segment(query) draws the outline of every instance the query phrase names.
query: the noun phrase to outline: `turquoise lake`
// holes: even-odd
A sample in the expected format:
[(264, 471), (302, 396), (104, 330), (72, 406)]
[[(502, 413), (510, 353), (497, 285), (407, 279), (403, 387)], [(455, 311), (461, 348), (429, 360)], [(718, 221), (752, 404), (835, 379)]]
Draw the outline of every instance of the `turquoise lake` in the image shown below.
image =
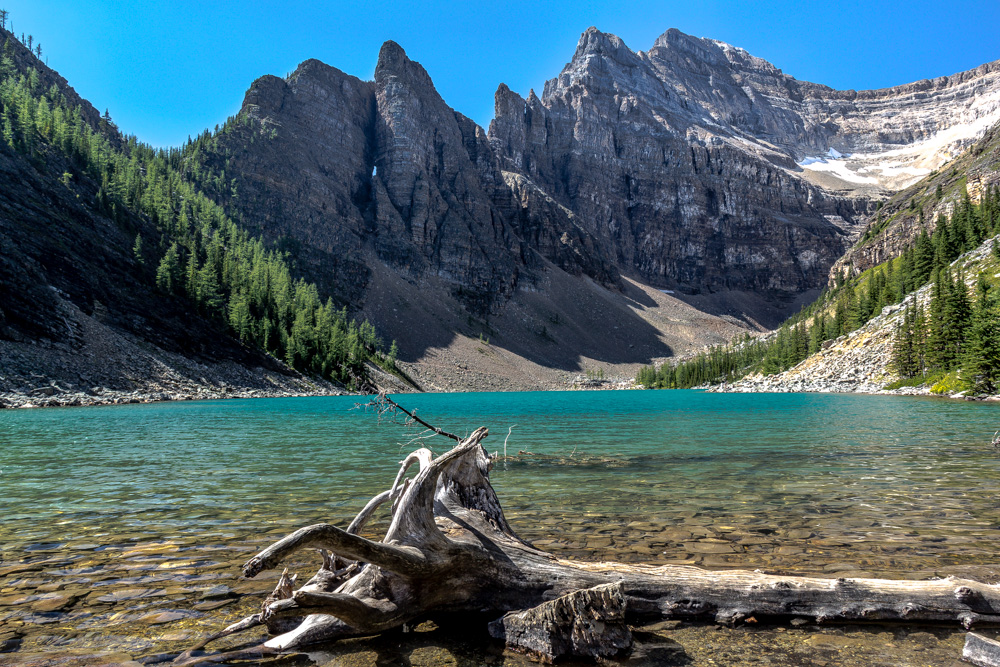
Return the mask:
[[(926, 398), (803, 394), (711, 394), (692, 391), (410, 394), (396, 398), (426, 420), (461, 436), (484, 424), (492, 431), (484, 446), (508, 457), (497, 461), (491, 478), (513, 528), (541, 548), (572, 558), (694, 564), (713, 569), (745, 567), (777, 572), (922, 578), (954, 574), (989, 581), (1000, 579), (999, 453), (989, 443), (1000, 424), (1000, 405)], [(0, 411), (0, 638), (0, 664), (42, 664), (62, 654), (96, 660), (110, 651), (119, 660), (181, 651), (215, 629), (253, 612), (274, 579), (240, 580), (239, 565), (260, 548), (298, 527), (324, 521), (346, 525), (370, 497), (388, 488), (403, 456), (422, 445), (443, 453), (453, 442), (442, 438), (414, 441), (422, 432), (356, 407), (359, 397), (315, 397), (9, 411)], [(504, 664), (500, 657), (454, 650), (461, 664)], [(305, 558), (292, 566), (308, 577), (319, 563)], [(366, 529), (374, 537), (387, 526), (383, 518)]]

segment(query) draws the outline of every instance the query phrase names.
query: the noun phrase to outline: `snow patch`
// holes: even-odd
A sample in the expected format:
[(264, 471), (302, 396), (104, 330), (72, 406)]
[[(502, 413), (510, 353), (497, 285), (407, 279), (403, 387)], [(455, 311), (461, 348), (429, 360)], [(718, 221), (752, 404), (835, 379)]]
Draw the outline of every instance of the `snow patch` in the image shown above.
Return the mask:
[(829, 173), (834, 176), (848, 182), (863, 184), (878, 184), (878, 179), (868, 176), (862, 176), (848, 167), (846, 158), (851, 156), (841, 154), (831, 147), (825, 156), (807, 157), (797, 164), (804, 169), (812, 171)]

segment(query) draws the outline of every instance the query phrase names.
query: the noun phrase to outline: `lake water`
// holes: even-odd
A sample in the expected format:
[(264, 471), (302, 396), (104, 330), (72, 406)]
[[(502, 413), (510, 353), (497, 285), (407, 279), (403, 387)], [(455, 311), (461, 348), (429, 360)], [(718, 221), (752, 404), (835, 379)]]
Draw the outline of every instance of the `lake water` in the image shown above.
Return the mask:
[[(1000, 579), (999, 454), (989, 443), (1000, 424), (1000, 405), (923, 398), (800, 394), (709, 394), (691, 391), (413, 394), (398, 399), (428, 421), (460, 435), (488, 425), (487, 450), (503, 452), (509, 426), (507, 458), (497, 463), (491, 478), (515, 531), (538, 546), (565, 557), (763, 569), (772, 572), (924, 578), (954, 574), (992, 582)], [(388, 487), (404, 455), (419, 446), (421, 432), (356, 408), (358, 397), (321, 397), (9, 411), (0, 414), (0, 664), (109, 664), (182, 651), (201, 637), (254, 611), (273, 584), (275, 572), (250, 581), (239, 579), (239, 565), (261, 547), (304, 525), (325, 521), (346, 525), (369, 498)], [(839, 665), (854, 651), (860, 664), (936, 664), (932, 658), (960, 653), (961, 635), (953, 630), (742, 628), (716, 631), (685, 625), (671, 631), (671, 657), (653, 661), (660, 664), (706, 664), (738, 646), (726, 664), (803, 664), (835, 651)], [(440, 631), (397, 636), (390, 651), (384, 639), (319, 652), (301, 664), (521, 664), (521, 660)], [(304, 576), (312, 575), (319, 562), (305, 554), (291, 565)], [(440, 454), (453, 442), (436, 437), (422, 443)], [(384, 519), (368, 527), (371, 537), (387, 527)]]

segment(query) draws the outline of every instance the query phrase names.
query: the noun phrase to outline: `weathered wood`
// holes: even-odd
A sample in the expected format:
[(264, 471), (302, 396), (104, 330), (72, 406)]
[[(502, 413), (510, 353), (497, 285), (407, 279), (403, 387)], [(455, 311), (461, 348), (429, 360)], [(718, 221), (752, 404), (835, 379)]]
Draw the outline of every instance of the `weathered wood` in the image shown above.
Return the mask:
[[(380, 543), (324, 523), (303, 528), (263, 550), (243, 567), (248, 578), (274, 566), (300, 549), (319, 548), (358, 563), (334, 576), (329, 555), (319, 573), (288, 598), (271, 602), (263, 613), (290, 630), (276, 635), (262, 645), (269, 651), (288, 651), (316, 642), (379, 632), (437, 612), (488, 612), (497, 614), (530, 609), (561, 596), (607, 584), (617, 584), (625, 598), (630, 622), (674, 618), (698, 618), (733, 624), (749, 617), (780, 619), (805, 618), (818, 622), (887, 621), (960, 623), (966, 627), (1000, 623), (1000, 586), (953, 578), (921, 581), (778, 576), (755, 571), (713, 572), (694, 567), (670, 565), (658, 566), (568, 561), (539, 550), (517, 537), (507, 522), (488, 477), (492, 461), (481, 444), (488, 430), (480, 429), (438, 458), (419, 452), (403, 461), (403, 474), (412, 462), (420, 461), (421, 469), (408, 485), (398, 474), (387, 496), (397, 495), (390, 526)], [(387, 501), (383, 493), (374, 500)]]
[(489, 624), (489, 633), (495, 638), (504, 641), (508, 647), (525, 652), (537, 660), (550, 663), (565, 657), (595, 658), (609, 658), (626, 654), (631, 650), (633, 643), (632, 634), (625, 620), (626, 601), (620, 584), (608, 584), (571, 593), (521, 612), (510, 612)]
[(970, 662), (979, 667), (1000, 667), (1000, 642), (987, 638), (975, 633), (969, 633), (967, 634), (962, 656), (963, 660)]

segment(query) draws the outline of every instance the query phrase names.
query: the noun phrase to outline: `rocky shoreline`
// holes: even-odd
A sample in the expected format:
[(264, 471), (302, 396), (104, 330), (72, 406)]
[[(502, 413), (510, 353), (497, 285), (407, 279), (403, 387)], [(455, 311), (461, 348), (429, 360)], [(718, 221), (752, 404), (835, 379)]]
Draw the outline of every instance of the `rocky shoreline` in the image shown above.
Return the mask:
[(199, 361), (149, 345), (119, 331), (97, 325), (89, 318), (80, 318), (85, 334), (67, 342), (38, 341), (24, 342), (0, 341), (0, 408), (35, 408), (148, 403), (172, 400), (197, 400), (318, 395), (336, 395), (348, 393), (344, 388), (332, 383), (305, 377), (272, 358), (263, 358), (252, 365), (243, 360)]
[(98, 387), (80, 391), (65, 389), (55, 382), (25, 394), (10, 392), (0, 393), (0, 408), (25, 409), (48, 407), (72, 407), (151, 403), (169, 401), (213, 400), (241, 398), (263, 398), (344, 395), (350, 392), (333, 388), (329, 389), (317, 387), (300, 391), (255, 389), (222, 387), (199, 387), (184, 391), (170, 391), (154, 389), (124, 391)]
[[(933, 285), (928, 283), (899, 303), (885, 307), (879, 315), (857, 330), (825, 343), (820, 350), (785, 372), (767, 376), (757, 373), (735, 382), (705, 387), (708, 391), (723, 393), (730, 392), (756, 393), (761, 392), (781, 392), (852, 393), (887, 395), (935, 396), (970, 400), (1000, 400), (998, 396), (979, 397), (965, 396), (964, 392), (941, 394), (932, 393), (927, 386), (909, 387), (887, 390), (883, 388), (900, 379), (891, 366), (893, 342), (898, 324), (907, 307), (916, 302), (927, 310)], [(994, 239), (989, 239), (977, 248), (965, 254), (954, 262), (953, 267), (962, 271), (970, 288), (978, 273), (977, 267), (981, 266), (991, 251)]]

